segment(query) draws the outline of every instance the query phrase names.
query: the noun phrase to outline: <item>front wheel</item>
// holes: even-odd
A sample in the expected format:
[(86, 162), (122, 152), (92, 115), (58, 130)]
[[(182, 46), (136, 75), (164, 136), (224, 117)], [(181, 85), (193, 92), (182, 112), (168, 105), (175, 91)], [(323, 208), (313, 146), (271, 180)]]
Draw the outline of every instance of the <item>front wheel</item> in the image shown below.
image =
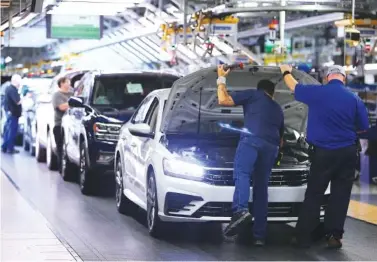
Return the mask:
[(52, 141), (53, 137), (51, 135), (49, 131), (47, 134), (47, 144), (46, 155), (47, 167), (51, 170), (56, 170), (58, 166), (57, 156), (53, 153), (52, 146)]
[(37, 130), (36, 142), (35, 149), (35, 155), (37, 162), (45, 162), (46, 160), (46, 150), (42, 145), (40, 141), (39, 134)]
[(148, 177), (147, 194), (147, 222), (149, 234), (154, 237), (159, 237), (161, 236), (163, 232), (163, 228), (164, 224), (163, 223), (160, 219), (158, 215), (158, 206), (157, 191), (154, 172), (153, 174), (153, 170), (149, 175)]
[(65, 140), (63, 143), (61, 165), (61, 175), (64, 181), (74, 181), (74, 180), (76, 177), (77, 173), (77, 169), (70, 161), (68, 157), (67, 150), (67, 146)]
[(24, 135), (23, 143), (23, 147), (24, 151), (28, 152), (29, 151), (31, 146), (30, 145), (30, 144), (27, 140), (25, 136)]
[(93, 193), (94, 187), (93, 175), (90, 171), (88, 167), (88, 163), (86, 146), (84, 142), (80, 142), (80, 155), (79, 176), (79, 181), (80, 189), (81, 193), (85, 195), (89, 195)]
[(131, 215), (135, 208), (135, 204), (128, 199), (124, 194), (124, 186), (123, 182), (122, 163), (120, 159), (121, 158), (118, 158), (116, 164), (115, 176), (116, 196), (116, 206), (119, 213), (127, 215)]

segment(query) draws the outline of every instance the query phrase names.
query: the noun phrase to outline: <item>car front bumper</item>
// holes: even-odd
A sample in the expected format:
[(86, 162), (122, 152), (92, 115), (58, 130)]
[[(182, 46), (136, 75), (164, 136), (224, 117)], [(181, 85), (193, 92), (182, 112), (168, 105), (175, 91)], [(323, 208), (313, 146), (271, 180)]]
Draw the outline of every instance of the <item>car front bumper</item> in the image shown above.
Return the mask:
[(96, 172), (94, 173), (101, 175), (101, 174), (106, 175), (112, 175), (114, 172), (114, 151), (113, 151), (96, 150), (96, 151), (92, 153), (91, 162), (91, 164), (90, 168)]
[[(159, 204), (159, 215), (162, 221), (179, 222), (208, 222), (212, 221), (223, 222), (229, 222), (232, 214), (232, 209), (231, 209), (234, 190), (234, 186), (216, 186), (204, 183), (167, 176), (164, 175), (157, 183)], [(280, 222), (284, 223), (297, 221), (299, 211), (305, 196), (306, 185), (293, 187), (285, 186), (279, 186), (269, 187), (268, 192), (269, 199), (268, 216), (268, 221), (273, 222)], [(330, 186), (326, 191), (321, 208), (321, 217), (324, 216), (324, 212), (330, 192)], [(249, 205), (251, 211), (252, 209), (252, 188), (250, 188), (250, 194)]]

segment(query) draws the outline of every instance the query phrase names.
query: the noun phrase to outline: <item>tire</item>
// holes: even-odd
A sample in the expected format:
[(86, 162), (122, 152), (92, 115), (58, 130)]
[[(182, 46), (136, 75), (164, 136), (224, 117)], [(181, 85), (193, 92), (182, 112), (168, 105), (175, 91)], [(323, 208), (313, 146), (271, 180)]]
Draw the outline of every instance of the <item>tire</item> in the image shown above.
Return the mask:
[(115, 188), (116, 206), (119, 213), (126, 215), (131, 215), (135, 209), (135, 204), (128, 199), (124, 194), (123, 180), (122, 163), (120, 159), (121, 158), (118, 158), (116, 163), (115, 170)]
[(23, 146), (23, 139), (24, 141), (23, 136), (23, 134), (17, 134), (16, 138), (15, 145), (19, 146)]
[(164, 231), (163, 229), (164, 225), (164, 224), (160, 219), (158, 215), (158, 210), (159, 210), (158, 206), (157, 191), (156, 185), (155, 176), (153, 171), (151, 171), (148, 176), (147, 189), (147, 225), (149, 233), (152, 237), (156, 237), (157, 238), (161, 237)]
[(30, 144), (25, 138), (24, 136), (23, 143), (23, 147), (24, 151), (28, 152), (30, 149)]
[(39, 140), (39, 135), (37, 131), (36, 142), (35, 151), (35, 155), (37, 162), (45, 162), (46, 160), (46, 150), (41, 144)]
[(31, 156), (35, 156), (36, 152), (36, 150), (35, 146), (30, 146), (30, 151), (29, 151)]
[(90, 171), (88, 167), (87, 150), (84, 142), (82, 141), (80, 144), (80, 155), (79, 176), (79, 180), (80, 190), (82, 194), (86, 195), (90, 195), (94, 193), (94, 180), (93, 175)]
[(58, 166), (57, 156), (55, 155), (54, 154), (52, 148), (52, 139), (53, 139), (49, 131), (47, 134), (47, 142), (46, 155), (46, 159), (47, 167), (51, 170), (57, 170)]
[(61, 163), (61, 175), (63, 180), (72, 182), (73, 180), (74, 182), (77, 177), (77, 167), (72, 163), (70, 161), (68, 157), (67, 151), (67, 147), (66, 143), (63, 138), (62, 158)]

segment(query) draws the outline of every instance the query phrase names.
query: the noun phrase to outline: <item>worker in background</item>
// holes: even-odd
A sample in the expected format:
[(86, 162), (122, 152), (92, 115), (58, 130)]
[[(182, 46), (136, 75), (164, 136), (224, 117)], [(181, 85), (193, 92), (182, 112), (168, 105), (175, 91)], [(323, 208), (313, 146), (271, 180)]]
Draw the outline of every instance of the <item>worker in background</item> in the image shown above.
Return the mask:
[(262, 80), (258, 83), (257, 90), (253, 89), (233, 93), (229, 95), (226, 88), (226, 80), (229, 70), (225, 71), (223, 65), (218, 66), (218, 100), (220, 105), (225, 106), (235, 106), (242, 105), (244, 113), (244, 126), (248, 131), (241, 134), (240, 141), (236, 153), (234, 163), (234, 174), (235, 188), (233, 200), (233, 215), (229, 224), (225, 230), (225, 236), (231, 237), (236, 235), (239, 231), (241, 227), (252, 220), (252, 216), (249, 212), (250, 178), (252, 177), (253, 185), (253, 210), (254, 222), (253, 226), (254, 242), (255, 246), (263, 246), (265, 243), (267, 223), (268, 193), (268, 184), (272, 168), (276, 161), (284, 130), (284, 117), (283, 112), (279, 104), (273, 100), (275, 86), (270, 80)]
[(63, 147), (62, 134), (62, 119), (65, 113), (69, 109), (68, 100), (73, 94), (71, 91), (71, 84), (69, 78), (63, 77), (58, 80), (58, 85), (59, 89), (53, 94), (52, 98), (52, 102), (54, 110), (55, 115), (54, 119), (55, 125), (53, 131), (55, 142), (57, 147), (58, 161), (59, 171), (61, 171), (61, 159)]
[[(373, 183), (377, 184), (377, 173), (372, 173), (373, 171), (371, 170), (377, 170), (375, 167), (377, 164), (377, 124), (374, 124), (368, 131), (362, 134), (360, 134), (360, 138), (366, 140), (366, 148), (362, 150), (369, 158), (369, 170)], [(374, 167), (371, 166), (374, 165)]]
[(359, 97), (347, 90), (344, 84), (346, 76), (344, 68), (340, 66), (331, 66), (326, 74), (327, 80), (327, 85), (300, 85), (291, 74), (292, 67), (288, 65), (280, 65), (281, 71), (285, 82), (289, 89), (294, 92), (295, 99), (308, 105), (309, 110), (307, 130), (307, 141), (311, 147), (311, 160), (310, 175), (304, 200), (296, 227), (296, 237), (293, 242), (300, 247), (310, 247), (310, 234), (317, 225), (324, 193), (331, 181), (331, 193), (325, 215), (325, 229), (327, 236), (327, 244), (329, 248), (342, 248), (341, 240), (344, 232), (344, 225), (346, 217), (355, 173), (357, 158), (357, 145), (358, 133), (363, 133), (368, 129), (369, 125), (366, 107)]
[(18, 90), (21, 85), (22, 79), (20, 75), (16, 74), (11, 77), (11, 84), (6, 88), (4, 98), (4, 109), (6, 113), (7, 118), (4, 129), (4, 140), (2, 146), (2, 152), (7, 152), (11, 154), (19, 153), (19, 151), (14, 148), (16, 138), (18, 129), (18, 120), (22, 113), (21, 100)]

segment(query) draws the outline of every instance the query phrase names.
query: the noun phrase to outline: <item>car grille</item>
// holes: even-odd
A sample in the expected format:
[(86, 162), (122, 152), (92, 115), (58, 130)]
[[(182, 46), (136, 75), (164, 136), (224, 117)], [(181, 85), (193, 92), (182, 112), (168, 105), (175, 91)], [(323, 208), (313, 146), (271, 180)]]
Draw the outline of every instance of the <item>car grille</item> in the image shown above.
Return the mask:
[(166, 215), (175, 215), (171, 213), (183, 211), (189, 211), (191, 207), (195, 206), (194, 205), (189, 203), (196, 201), (204, 201), (201, 197), (189, 195), (178, 193), (172, 192), (168, 192), (166, 195), (165, 199), (164, 212)]
[[(192, 216), (198, 218), (205, 216), (214, 217), (232, 217), (232, 202), (208, 202), (199, 209)], [(302, 203), (273, 203), (268, 203), (268, 217), (298, 217), (299, 213)], [(327, 205), (327, 197), (324, 197), (321, 207), (321, 210), (325, 210)], [(253, 203), (249, 203), (249, 208), (251, 214), (252, 212), (252, 207)]]
[[(269, 182), (269, 187), (278, 186), (300, 186), (306, 184), (308, 180), (308, 176), (309, 170), (274, 170), (271, 174)], [(233, 174), (233, 170), (229, 169), (230, 170), (219, 169), (221, 170), (212, 169), (214, 170), (209, 169), (206, 173), (203, 179), (203, 182), (214, 185), (221, 186), (234, 186)], [(251, 181), (251, 186), (252, 184), (252, 178)]]

